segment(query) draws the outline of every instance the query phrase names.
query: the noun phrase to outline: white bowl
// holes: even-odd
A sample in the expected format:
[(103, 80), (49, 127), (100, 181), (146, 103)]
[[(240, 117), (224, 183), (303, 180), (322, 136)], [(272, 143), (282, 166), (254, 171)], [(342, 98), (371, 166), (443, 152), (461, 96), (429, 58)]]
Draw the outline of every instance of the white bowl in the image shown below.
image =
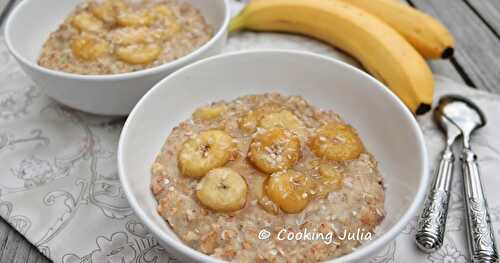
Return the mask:
[(307, 53), (269, 50), (228, 54), (206, 59), (181, 69), (160, 82), (142, 98), (130, 115), (121, 134), (118, 153), (118, 163), (121, 182), (130, 203), (136, 213), (167, 250), (179, 258), (187, 261), (208, 262), (222, 262), (192, 249), (182, 243), (156, 211), (157, 204), (150, 190), (150, 166), (171, 130), (183, 120), (187, 119), (195, 108), (219, 100), (230, 100), (243, 95), (277, 92), (288, 95), (300, 95), (313, 104), (323, 109), (330, 109), (338, 113), (358, 130), (367, 148), (378, 160), (387, 185), (385, 206), (388, 214), (379, 228), (376, 238), (350, 254), (329, 262), (357, 262), (375, 253), (396, 237), (415, 214), (424, 197), (428, 178), (427, 154), (422, 133), (413, 116), (396, 96), (378, 81), (361, 71), (344, 63), (326, 57)]
[(8, 47), (27, 75), (50, 96), (65, 105), (91, 113), (110, 115), (126, 115), (143, 95), (155, 84), (160, 80), (176, 70), (197, 60), (220, 53), (226, 42), (227, 36), (227, 29), (230, 18), (230, 8), (228, 0), (178, 0), (189, 3), (199, 10), (206, 20), (214, 29), (214, 35), (210, 41), (188, 55), (166, 64), (153, 68), (130, 73), (111, 75), (84, 75), (72, 74), (43, 68), (36, 63), (43, 45), (50, 33), (56, 30), (63, 21), (82, 0), (24, 0), (13, 10), (6, 23), (4, 35)]

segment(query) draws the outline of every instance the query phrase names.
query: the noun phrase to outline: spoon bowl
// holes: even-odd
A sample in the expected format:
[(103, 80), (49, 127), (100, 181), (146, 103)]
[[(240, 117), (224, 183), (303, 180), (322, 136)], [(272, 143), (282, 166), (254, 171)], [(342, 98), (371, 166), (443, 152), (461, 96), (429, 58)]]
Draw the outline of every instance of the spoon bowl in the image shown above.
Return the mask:
[(469, 139), (471, 133), (476, 130), (486, 125), (487, 121), (485, 115), (477, 105), (468, 99), (461, 96), (453, 95), (448, 96), (444, 97), (440, 100), (440, 110), (444, 116), (454, 123), (457, 126), (461, 129), (464, 135), (464, 142)]

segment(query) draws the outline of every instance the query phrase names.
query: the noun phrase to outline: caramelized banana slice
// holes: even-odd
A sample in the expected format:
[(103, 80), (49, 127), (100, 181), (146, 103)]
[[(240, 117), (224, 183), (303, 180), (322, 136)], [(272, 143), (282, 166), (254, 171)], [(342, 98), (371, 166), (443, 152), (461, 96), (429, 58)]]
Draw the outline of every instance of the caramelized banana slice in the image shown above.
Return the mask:
[(203, 132), (193, 138), (185, 141), (178, 156), (178, 165), (180, 170), (183, 175), (191, 177), (202, 177), (209, 171), (216, 168), (224, 166), (231, 158), (234, 152), (236, 146), (231, 136), (224, 131), (214, 130)]
[(291, 131), (301, 137), (305, 136), (306, 130), (304, 123), (294, 114), (287, 110), (282, 110), (282, 111), (270, 114), (265, 116), (260, 120), (260, 124), (259, 126), (266, 129), (270, 129), (274, 127), (280, 127)]
[(344, 161), (356, 159), (364, 150), (363, 145), (358, 135), (350, 126), (343, 124), (330, 123), (320, 128), (316, 131), (316, 135), (309, 140), (309, 147), (317, 156), (331, 160), (338, 161)]
[(134, 27), (127, 27), (123, 28), (119, 28), (114, 30), (110, 32), (111, 34), (111, 38), (113, 42), (119, 45), (123, 45), (142, 44), (151, 42), (154, 40), (150, 36), (151, 33), (148, 28), (144, 27), (132, 28)]
[(272, 174), (268, 179), (266, 183), (265, 190), (270, 199), (280, 207), (285, 213), (299, 213), (306, 207), (309, 202), (309, 192), (311, 188), (311, 181), (303, 174), (297, 171), (291, 170), (282, 171)]
[(77, 14), (72, 18), (71, 23), (74, 27), (81, 31), (90, 32), (100, 32), (103, 30), (104, 26), (103, 22), (96, 17), (92, 14), (88, 12), (82, 12), (78, 14)]
[(177, 22), (173, 22), (173, 23), (168, 25), (166, 28), (167, 29), (159, 30), (158, 29), (158, 34), (161, 40), (166, 40), (170, 39), (176, 35), (176, 34), (182, 30), (182, 26), (178, 23)]
[(275, 128), (257, 134), (250, 145), (248, 156), (251, 163), (257, 168), (263, 172), (269, 174), (286, 169), (291, 168), (299, 159), (301, 155), (301, 146), (298, 137), (292, 133), (282, 128)]
[(207, 121), (210, 120), (217, 118), (227, 110), (226, 105), (222, 104), (216, 104), (218, 105), (213, 105), (200, 108), (196, 110), (193, 114), (193, 118), (199, 120)]
[(198, 184), (196, 194), (200, 202), (207, 207), (217, 212), (233, 212), (239, 210), (245, 206), (248, 188), (247, 184), (244, 178), (231, 168), (217, 168), (207, 173)]
[(260, 107), (254, 111), (247, 112), (249, 113), (238, 120), (239, 128), (243, 131), (247, 133), (251, 133), (255, 132), (260, 121), (263, 117), (274, 112), (276, 112), (280, 111), (282, 107), (280, 105), (272, 103), (269, 103)]
[(109, 52), (109, 44), (104, 40), (92, 35), (84, 33), (73, 38), (71, 42), (71, 48), (74, 55), (81, 59), (89, 61), (95, 60)]
[(150, 19), (154, 19), (165, 23), (170, 23), (176, 20), (176, 17), (174, 13), (167, 5), (163, 4), (158, 4), (151, 9), (148, 14), (150, 17)]
[(248, 133), (252, 133), (256, 131), (257, 126), (259, 119), (259, 118), (256, 112), (255, 111), (251, 111), (246, 115), (240, 118), (238, 121), (239, 128), (244, 132)]
[(118, 25), (125, 27), (150, 26), (154, 21), (151, 16), (149, 16), (148, 12), (143, 10), (139, 11), (135, 11), (128, 9), (123, 9), (118, 12), (117, 19), (117, 21)]
[(117, 0), (108, 0), (101, 3), (91, 2), (89, 8), (91, 13), (98, 18), (106, 23), (111, 24), (112, 24), (116, 23), (116, 17), (118, 13), (118, 9), (126, 5), (121, 1)]
[(322, 163), (319, 167), (319, 181), (316, 188), (319, 196), (324, 197), (330, 192), (337, 191), (341, 189), (343, 184), (343, 175), (338, 169), (336, 165), (328, 163)]
[(144, 65), (149, 64), (153, 62), (161, 55), (162, 49), (158, 45), (154, 44), (136, 44), (117, 48), (116, 53), (117, 58), (127, 63), (131, 64), (135, 64)]

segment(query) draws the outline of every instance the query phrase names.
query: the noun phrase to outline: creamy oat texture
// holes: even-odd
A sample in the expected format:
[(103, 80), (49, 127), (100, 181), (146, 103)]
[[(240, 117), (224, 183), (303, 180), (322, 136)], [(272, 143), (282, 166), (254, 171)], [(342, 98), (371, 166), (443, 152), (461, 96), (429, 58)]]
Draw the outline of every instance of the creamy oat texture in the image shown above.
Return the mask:
[(100, 75), (126, 73), (158, 66), (177, 59), (186, 55), (208, 42), (213, 33), (212, 28), (208, 25), (199, 11), (189, 4), (181, 1), (169, 0), (87, 0), (72, 13), (55, 32), (51, 33), (43, 47), (38, 61), (39, 65), (54, 70), (87, 75)]
[[(377, 168), (377, 162), (369, 153), (363, 152), (358, 159), (340, 162), (329, 162), (344, 176), (339, 188), (323, 195), (318, 194), (312, 198), (304, 210), (297, 214), (287, 214), (278, 209), (274, 212), (263, 210), (262, 201), (266, 199), (262, 184), (268, 177), (249, 164), (247, 153), (254, 134), (247, 129), (242, 131), (240, 122), (248, 113), (267, 108), (277, 111), (285, 109), (296, 115), (307, 126), (300, 135), (302, 154), (300, 159), (293, 169), (301, 172), (313, 179), (318, 178), (318, 164), (325, 161), (318, 158), (308, 148), (307, 140), (318, 128), (328, 123), (344, 123), (338, 115), (330, 111), (324, 111), (316, 109), (299, 96), (284, 96), (277, 94), (260, 95), (242, 97), (230, 102), (220, 102), (210, 105), (219, 108), (224, 108), (223, 112), (209, 120), (199, 120), (196, 116), (182, 123), (172, 131), (152, 167), (152, 190), (159, 204), (158, 211), (182, 240), (189, 246), (206, 254), (229, 261), (240, 262), (316, 262), (334, 258), (351, 252), (362, 243), (355, 240), (339, 240), (335, 235), (342, 236), (344, 231), (355, 233), (358, 229), (371, 234), (384, 217), (384, 198), (383, 179)], [(196, 198), (196, 187), (199, 180), (181, 175), (177, 163), (177, 156), (184, 142), (194, 135), (200, 132), (213, 129), (224, 130), (234, 138), (238, 148), (238, 156), (224, 166), (232, 168), (245, 178), (249, 189), (246, 204), (243, 209), (230, 213), (216, 213), (202, 206)], [(277, 235), (282, 228), (297, 234), (305, 229), (310, 232), (334, 233), (334, 243), (328, 245), (323, 241), (300, 241), (278, 240)], [(273, 233), (268, 240), (259, 240), (258, 235), (263, 228)]]

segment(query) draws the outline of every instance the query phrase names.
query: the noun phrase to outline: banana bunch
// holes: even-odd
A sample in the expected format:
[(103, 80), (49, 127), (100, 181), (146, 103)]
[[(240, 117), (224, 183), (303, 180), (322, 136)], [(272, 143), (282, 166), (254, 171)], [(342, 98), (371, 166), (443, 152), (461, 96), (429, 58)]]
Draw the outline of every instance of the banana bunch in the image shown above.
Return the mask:
[(424, 58), (448, 57), (452, 55), (454, 44), (453, 39), (446, 29), (438, 22), (432, 18), (412, 8), (393, 0), (251, 0), (239, 15), (233, 18), (230, 25), (230, 32), (245, 29), (260, 31), (272, 31), (296, 33), (313, 37), (337, 47), (358, 59), (368, 72), (385, 84), (406, 104), (411, 111), (417, 114), (421, 114), (428, 111), (432, 102), (434, 89), (434, 82), (432, 73)]
[(429, 59), (449, 58), (453, 55), (455, 46), (453, 37), (443, 24), (432, 17), (409, 6), (394, 0), (339, 0), (352, 5), (376, 16), (399, 32), (406, 40), (412, 44), (415, 48), (424, 58)]

